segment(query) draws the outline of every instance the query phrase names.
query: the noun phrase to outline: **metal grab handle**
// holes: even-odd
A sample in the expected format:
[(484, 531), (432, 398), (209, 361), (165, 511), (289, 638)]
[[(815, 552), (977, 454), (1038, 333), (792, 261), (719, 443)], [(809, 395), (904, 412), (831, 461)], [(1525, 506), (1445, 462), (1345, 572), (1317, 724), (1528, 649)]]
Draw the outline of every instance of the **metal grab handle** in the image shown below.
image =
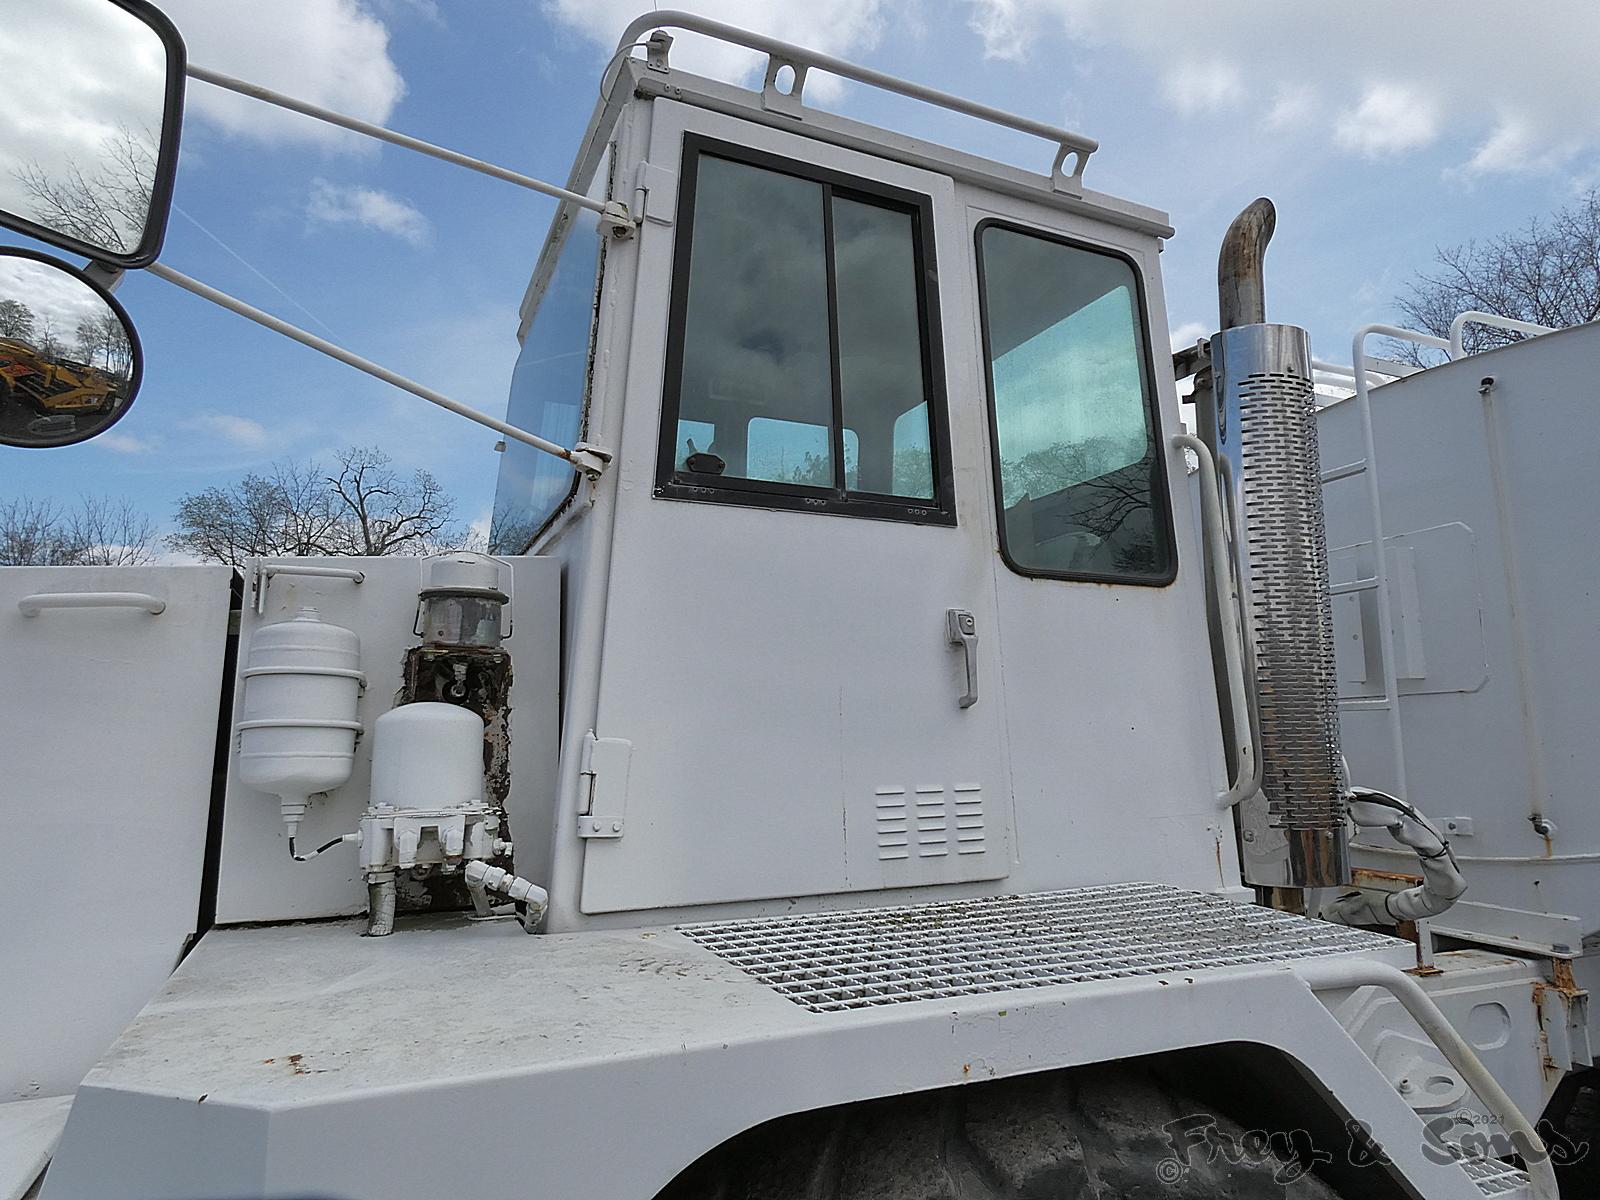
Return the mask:
[(1252, 720), (1248, 678), (1244, 663), (1244, 649), (1238, 627), (1243, 608), (1233, 586), (1234, 573), (1225, 530), (1220, 488), (1214, 456), (1206, 442), (1187, 434), (1177, 434), (1171, 439), (1173, 447), (1194, 451), (1199, 465), (1201, 509), (1204, 544), (1213, 583), (1213, 602), (1218, 610), (1234, 734), (1237, 776), (1228, 790), (1218, 796), (1218, 807), (1225, 810), (1256, 795), (1262, 784), (1262, 762)]
[(139, 608), (152, 615), (159, 615), (166, 609), (166, 600), (149, 594), (133, 592), (65, 592), (32, 594), (19, 600), (17, 606), (23, 617), (34, 617), (46, 609), (87, 608)]
[(961, 709), (971, 708), (978, 700), (977, 632), (973, 614), (968, 610), (948, 609), (947, 614), (947, 635), (949, 646), (961, 648), (964, 656), (966, 686), (958, 702)]
[(266, 612), (266, 594), (273, 577), (281, 575), (316, 578), (345, 579), (358, 586), (365, 581), (365, 573), (357, 569), (315, 565), (309, 564), (273, 563), (262, 560), (257, 562), (251, 573), (250, 586), (253, 594), (255, 611), (260, 615)]

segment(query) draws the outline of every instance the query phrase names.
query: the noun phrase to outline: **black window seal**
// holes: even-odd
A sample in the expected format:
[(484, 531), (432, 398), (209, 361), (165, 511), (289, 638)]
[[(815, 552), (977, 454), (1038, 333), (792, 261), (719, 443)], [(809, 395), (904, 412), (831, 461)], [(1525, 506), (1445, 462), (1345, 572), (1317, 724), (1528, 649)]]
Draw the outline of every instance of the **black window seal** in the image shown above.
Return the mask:
[[(658, 498), (809, 512), (928, 525), (955, 526), (957, 520), (939, 306), (932, 203), (930, 196), (686, 131), (675, 221), (676, 228), (654, 496)], [(824, 191), (824, 238), (827, 261), (833, 427), (830, 437), (836, 487), (826, 488), (772, 481), (695, 474), (675, 470), (677, 428), (680, 406), (694, 206), (699, 161), (705, 154), (822, 184)], [(832, 197), (911, 212), (915, 233), (913, 247), (924, 385), (929, 409), (934, 496), (926, 500), (847, 490), (844, 486), (843, 424), (832, 235)]]
[[(979, 221), (974, 230), (980, 324), (998, 544), (999, 552), (1009, 571), (1024, 577), (1127, 586), (1168, 587), (1176, 580), (1178, 572), (1178, 543), (1175, 534), (1164, 439), (1151, 338), (1151, 324), (1144, 274), (1138, 261), (1128, 252), (1016, 221), (991, 217)], [(1013, 557), (1007, 544), (996, 400), (989, 326), (987, 290), (983, 252), (983, 234), (992, 227), (1119, 260), (1127, 264), (1133, 276), (1143, 351), (1146, 417), (1150, 424), (1155, 470), (1153, 474), (1152, 502), (1162, 509), (1157, 527), (1164, 534), (1169, 553), (1167, 570), (1157, 576), (1120, 572), (1055, 571), (1022, 566)]]

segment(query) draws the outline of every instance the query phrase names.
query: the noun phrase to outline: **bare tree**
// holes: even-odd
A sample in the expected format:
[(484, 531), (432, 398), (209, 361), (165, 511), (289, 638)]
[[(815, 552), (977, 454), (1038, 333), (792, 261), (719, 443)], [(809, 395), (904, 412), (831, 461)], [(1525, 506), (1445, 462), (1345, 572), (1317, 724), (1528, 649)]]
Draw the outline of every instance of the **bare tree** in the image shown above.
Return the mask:
[(143, 565), (157, 559), (153, 522), (126, 500), (114, 501), (107, 497), (86, 495), (70, 510), (53, 501), (21, 497), (0, 503), (0, 565), (62, 566), (67, 565)]
[[(1483, 241), (1436, 249), (1434, 271), (1420, 274), (1394, 303), (1412, 326), (1440, 337), (1447, 337), (1451, 321), (1459, 312), (1476, 309), (1557, 329), (1584, 323), (1600, 317), (1600, 190), (1594, 189), (1543, 220), (1535, 217), (1523, 228)], [(1490, 349), (1522, 339), (1522, 335), (1503, 329), (1468, 326), (1463, 335), (1467, 352)], [(1404, 361), (1420, 364), (1431, 360), (1415, 346), (1400, 345), (1393, 350)]]
[(317, 462), (278, 463), (265, 475), (252, 473), (230, 487), (213, 487), (181, 498), (175, 517), (176, 531), (166, 538), (169, 548), (204, 559), (239, 566), (251, 557), (424, 554), (461, 547), (470, 537), (470, 531), (452, 526), (454, 503), (430, 473), (419, 469), (406, 476), (394, 469), (384, 452), (370, 447), (352, 447), (336, 455), (336, 470), (326, 472)]
[(75, 336), (84, 363), (125, 379), (131, 374), (133, 356), (132, 347), (125, 328), (115, 313), (107, 311), (78, 325)]
[(342, 525), (348, 544), (343, 552), (358, 555), (431, 553), (443, 535), (447, 539), (455, 505), (430, 473), (419, 468), (406, 478), (393, 470), (389, 457), (376, 448), (352, 447), (338, 454), (339, 473), (328, 480), (344, 509)]
[(53, 501), (19, 497), (0, 503), (0, 565), (15, 566), (36, 566), (67, 565), (73, 561), (72, 548), (65, 529), (61, 509)]
[(30, 340), (36, 336), (36, 317), (29, 306), (16, 299), (0, 299), (0, 336)]
[(314, 463), (297, 464), (286, 462), (274, 465), (266, 475), (251, 473), (230, 487), (214, 487), (182, 497), (175, 516), (176, 531), (166, 538), (169, 548), (206, 560), (238, 566), (250, 557), (339, 554), (338, 515), (324, 477)]
[(150, 518), (138, 510), (127, 500), (114, 501), (104, 496), (84, 496), (66, 518), (69, 539), (76, 548), (78, 563), (84, 565), (132, 566), (152, 563), (157, 557), (155, 528)]
[(64, 172), (52, 175), (36, 162), (12, 173), (34, 202), (31, 218), (44, 226), (60, 231), (91, 245), (125, 251), (138, 244), (149, 216), (157, 159), (158, 138), (149, 128), (138, 132), (120, 125), (117, 133), (103, 140), (100, 157), (90, 174), (75, 161), (69, 162)]
[(36, 349), (47, 358), (55, 359), (60, 351), (60, 346), (54, 321), (48, 312), (39, 314), (37, 330), (34, 336)]

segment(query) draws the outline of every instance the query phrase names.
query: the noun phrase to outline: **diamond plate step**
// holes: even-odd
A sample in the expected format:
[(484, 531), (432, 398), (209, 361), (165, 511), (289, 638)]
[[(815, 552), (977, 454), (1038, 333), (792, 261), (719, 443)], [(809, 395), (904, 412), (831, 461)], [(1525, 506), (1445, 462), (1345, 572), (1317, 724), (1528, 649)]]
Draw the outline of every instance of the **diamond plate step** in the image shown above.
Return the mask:
[(902, 906), (677, 926), (679, 932), (805, 1008), (822, 1012), (1098, 980), (1283, 962), (1328, 955), (1392, 949), (1396, 939), (1161, 884), (1123, 883), (1044, 893), (987, 897)]
[(1519, 1200), (1533, 1195), (1530, 1178), (1528, 1174), (1510, 1165), (1495, 1159), (1468, 1157), (1460, 1160), (1462, 1168), (1484, 1195), (1502, 1200)]

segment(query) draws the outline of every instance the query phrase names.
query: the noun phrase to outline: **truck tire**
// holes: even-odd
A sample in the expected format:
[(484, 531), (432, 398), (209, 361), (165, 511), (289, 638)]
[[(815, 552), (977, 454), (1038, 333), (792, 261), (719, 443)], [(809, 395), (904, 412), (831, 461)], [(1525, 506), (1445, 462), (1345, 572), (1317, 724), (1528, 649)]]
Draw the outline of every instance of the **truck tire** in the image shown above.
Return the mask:
[[(1145, 1068), (1111, 1064), (856, 1104), (773, 1121), (730, 1141), (697, 1162), (660, 1194), (658, 1200), (1337, 1200), (1342, 1194), (1301, 1166), (1275, 1159), (1238, 1124), (1186, 1100)], [(1207, 1141), (1185, 1143), (1173, 1123)], [(1243, 1156), (1222, 1152), (1243, 1146)]]

